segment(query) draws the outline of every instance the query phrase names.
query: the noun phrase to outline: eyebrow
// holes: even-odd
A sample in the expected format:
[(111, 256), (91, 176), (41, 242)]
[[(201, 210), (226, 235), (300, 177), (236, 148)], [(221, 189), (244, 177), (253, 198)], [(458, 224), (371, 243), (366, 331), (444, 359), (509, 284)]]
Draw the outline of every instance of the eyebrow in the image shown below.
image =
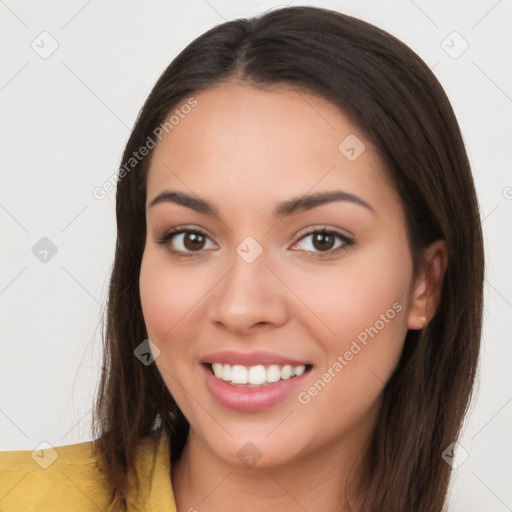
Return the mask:
[[(273, 212), (274, 217), (281, 218), (318, 207), (325, 204), (337, 201), (346, 201), (363, 207), (374, 213), (376, 213), (373, 207), (368, 203), (359, 197), (350, 193), (339, 190), (335, 190), (296, 197), (278, 204)], [(219, 216), (219, 212), (217, 208), (210, 203), (202, 199), (187, 194), (183, 192), (169, 190), (165, 190), (155, 197), (148, 206), (151, 208), (158, 204), (168, 202), (174, 203), (194, 210), (200, 213), (208, 215)]]

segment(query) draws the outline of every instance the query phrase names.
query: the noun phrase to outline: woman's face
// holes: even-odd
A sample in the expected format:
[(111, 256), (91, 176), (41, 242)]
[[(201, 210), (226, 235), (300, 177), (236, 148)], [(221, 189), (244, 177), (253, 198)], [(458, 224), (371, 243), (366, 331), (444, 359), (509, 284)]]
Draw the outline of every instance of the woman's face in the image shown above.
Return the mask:
[(417, 312), (411, 299), (415, 285), (404, 212), (399, 198), (370, 142), (337, 108), (322, 98), (282, 88), (267, 90), (231, 83), (194, 94), (193, 108), (178, 108), (177, 118), (154, 150), (147, 183), (147, 236), (140, 277), (141, 301), (149, 338), (160, 352), (155, 362), (167, 386), (190, 423), (191, 438), (224, 462), (241, 466), (257, 462), (260, 467), (282, 464), (328, 450), (362, 446), (374, 427), (382, 390), (397, 364), (408, 328), (415, 328)]

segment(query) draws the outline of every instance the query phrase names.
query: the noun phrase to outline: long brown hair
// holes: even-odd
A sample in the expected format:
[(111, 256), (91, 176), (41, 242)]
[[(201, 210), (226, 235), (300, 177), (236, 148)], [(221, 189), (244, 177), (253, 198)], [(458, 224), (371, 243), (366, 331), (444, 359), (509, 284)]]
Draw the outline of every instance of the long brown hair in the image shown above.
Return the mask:
[(439, 512), (444, 505), (451, 469), (440, 455), (458, 436), (471, 396), (477, 366), (481, 331), (484, 257), (478, 206), (469, 163), (457, 121), (443, 88), (426, 64), (408, 47), (383, 30), (352, 17), (324, 9), (309, 7), (275, 9), (259, 17), (225, 22), (197, 38), (178, 55), (160, 77), (139, 114), (124, 153), (117, 188), (117, 243), (110, 285), (104, 333), (104, 361), (94, 409), (93, 432), (115, 501), (123, 506), (127, 485), (127, 471), (133, 467), (134, 456), (141, 439), (151, 434), (156, 420), (162, 423), (157, 433), (169, 436), (172, 462), (180, 456), (190, 427), (168, 390), (155, 365), (144, 366), (134, 355), (135, 348), (147, 337), (139, 293), (139, 274), (146, 236), (145, 212), (146, 180), (151, 154), (137, 162), (130, 161), (171, 111), (194, 93), (224, 81), (236, 79), (259, 87), (283, 84), (321, 96), (339, 107), (375, 145), (400, 195), (407, 218), (411, 251), (416, 264), (422, 248), (439, 238), (446, 241), (449, 262), (444, 278), (441, 300), (434, 318), (423, 331), (408, 331), (400, 362), (385, 388), (382, 407), (366, 459), (370, 468), (363, 492), (363, 511)]

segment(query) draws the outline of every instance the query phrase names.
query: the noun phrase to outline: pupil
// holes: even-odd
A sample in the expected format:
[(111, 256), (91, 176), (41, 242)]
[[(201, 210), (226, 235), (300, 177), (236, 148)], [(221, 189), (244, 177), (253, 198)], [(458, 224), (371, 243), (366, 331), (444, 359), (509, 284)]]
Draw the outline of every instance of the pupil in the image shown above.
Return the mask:
[(204, 238), (202, 235), (194, 233), (189, 233), (185, 238), (184, 243), (187, 249), (191, 250), (200, 249), (204, 243)]
[(315, 236), (313, 240), (313, 245), (314, 245), (316, 249), (322, 249), (327, 250), (333, 247), (334, 239), (333, 235), (323, 234), (320, 233)]

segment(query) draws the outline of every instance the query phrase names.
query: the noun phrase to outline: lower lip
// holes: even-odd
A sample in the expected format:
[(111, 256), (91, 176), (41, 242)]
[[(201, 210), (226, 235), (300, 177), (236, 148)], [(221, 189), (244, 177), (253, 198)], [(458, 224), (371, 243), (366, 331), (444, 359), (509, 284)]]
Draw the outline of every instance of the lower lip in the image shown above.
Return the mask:
[(225, 407), (245, 412), (258, 412), (269, 408), (279, 403), (288, 397), (293, 391), (304, 379), (309, 373), (309, 371), (302, 374), (302, 375), (285, 380), (281, 380), (274, 383), (269, 383), (263, 386), (254, 388), (233, 386), (214, 376), (211, 372), (205, 365), (200, 365), (205, 376), (206, 384), (210, 392), (219, 403)]

